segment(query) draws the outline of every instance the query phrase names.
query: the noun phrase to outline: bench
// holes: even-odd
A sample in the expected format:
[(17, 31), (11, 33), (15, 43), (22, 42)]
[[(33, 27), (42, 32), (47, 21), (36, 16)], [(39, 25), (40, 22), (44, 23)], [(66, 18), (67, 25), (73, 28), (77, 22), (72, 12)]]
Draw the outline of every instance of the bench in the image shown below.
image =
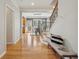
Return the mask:
[(60, 59), (65, 59), (65, 57), (67, 57), (71, 59), (74, 57), (78, 58), (77, 57), (77, 54), (73, 52), (68, 50), (68, 49), (64, 47), (66, 50), (62, 50), (60, 46), (50, 42), (49, 44), (48, 42), (48, 47), (51, 47), (60, 57)]
[[(60, 59), (65, 59), (65, 57), (68, 57), (68, 59), (76, 58), (77, 59), (78, 57), (76, 53), (74, 52), (73, 52), (67, 48), (63, 45), (60, 45), (55, 43), (51, 41), (52, 38), (51, 37), (47, 37), (46, 43), (47, 42), (48, 43), (48, 47), (52, 48), (56, 53), (57, 54), (60, 56)], [(64, 41), (63, 39), (62, 41)]]

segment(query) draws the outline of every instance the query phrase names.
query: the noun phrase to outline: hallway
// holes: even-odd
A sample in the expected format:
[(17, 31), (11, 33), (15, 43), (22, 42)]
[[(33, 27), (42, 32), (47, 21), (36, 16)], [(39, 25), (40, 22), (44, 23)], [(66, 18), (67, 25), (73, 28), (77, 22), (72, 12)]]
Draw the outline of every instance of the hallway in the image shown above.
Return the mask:
[[(62, 50), (62, 48), (65, 47), (72, 52), (76, 53), (77, 56), (78, 54), (78, 1), (76, 0), (0, 0), (0, 59), (59, 59), (59, 57), (55, 54), (53, 50), (47, 47), (49, 46), (46, 45), (42, 43), (45, 43), (40, 40), (45, 39), (42, 37), (44, 36), (40, 34), (40, 32), (43, 33), (47, 33), (49, 37), (51, 33), (52, 34), (53, 34), (59, 37), (59, 36), (63, 38), (62, 42), (63, 44), (63, 47), (62, 47), (61, 45), (58, 47), (61, 47), (56, 49)], [(27, 33), (28, 34), (19, 35), (22, 33), (26, 33), (26, 32), (30, 32), (32, 33)], [(26, 22), (22, 22), (23, 19), (22, 18), (24, 17)], [(64, 54), (59, 51), (58, 53), (64, 55)], [(52, 48), (54, 45), (55, 44), (51, 44)], [(36, 36), (34, 35), (39, 35), (39, 34), (42, 36)]]
[(55, 53), (52, 51), (54, 50), (52, 50), (49, 48), (47, 48), (49, 47), (41, 43), (40, 39), (44, 38), (40, 36), (33, 36), (29, 33), (26, 34), (23, 34), (21, 37), (21, 38), (17, 44), (13, 45), (8, 45), (7, 52), (3, 58), (1, 59), (57, 59)]

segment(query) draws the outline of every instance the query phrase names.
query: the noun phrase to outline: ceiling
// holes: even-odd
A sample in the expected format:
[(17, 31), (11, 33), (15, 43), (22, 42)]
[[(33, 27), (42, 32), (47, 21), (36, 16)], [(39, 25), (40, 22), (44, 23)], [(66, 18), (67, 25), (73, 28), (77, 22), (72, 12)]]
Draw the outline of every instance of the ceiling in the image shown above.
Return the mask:
[[(56, 4), (57, 0), (16, 0), (16, 2), (17, 2), (19, 6), (21, 11), (27, 13), (23, 15), (28, 15), (25, 17), (31, 17), (29, 16), (33, 17), (38, 17), (36, 16), (41, 17), (49, 17), (51, 14)], [(38, 13), (38, 14), (35, 15), (35, 12)], [(38, 15), (39, 13), (40, 15)], [(30, 14), (31, 15), (29, 15), (29, 14)]]
[(16, 0), (19, 6), (23, 11), (25, 9), (29, 10), (33, 10), (31, 9), (36, 10), (38, 9), (43, 10), (41, 9), (46, 10), (52, 9), (54, 5), (56, 0)]

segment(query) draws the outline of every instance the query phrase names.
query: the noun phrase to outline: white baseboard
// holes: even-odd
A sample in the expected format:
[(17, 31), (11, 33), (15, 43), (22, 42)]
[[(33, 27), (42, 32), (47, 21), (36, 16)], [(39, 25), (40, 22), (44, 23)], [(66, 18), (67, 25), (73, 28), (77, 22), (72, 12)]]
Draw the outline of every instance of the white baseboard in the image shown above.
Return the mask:
[(13, 43), (15, 44), (21, 39), (19, 38)]
[(15, 44), (20, 40), (18, 39), (14, 42), (9, 42), (6, 44)]
[(7, 44), (14, 44), (14, 42), (7, 42)]
[(12, 42), (8, 42), (7, 44), (15, 44), (20, 40), (20, 36), (16, 41)]
[(4, 51), (0, 56), (1, 59), (6, 53), (6, 51)]

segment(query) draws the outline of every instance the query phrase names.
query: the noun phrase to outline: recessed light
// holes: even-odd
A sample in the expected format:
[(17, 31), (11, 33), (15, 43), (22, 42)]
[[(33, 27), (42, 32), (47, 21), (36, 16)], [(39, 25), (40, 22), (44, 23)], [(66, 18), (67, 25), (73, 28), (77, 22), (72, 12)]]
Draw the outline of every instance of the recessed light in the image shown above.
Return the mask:
[(35, 5), (32, 1), (32, 6), (34, 6)]

